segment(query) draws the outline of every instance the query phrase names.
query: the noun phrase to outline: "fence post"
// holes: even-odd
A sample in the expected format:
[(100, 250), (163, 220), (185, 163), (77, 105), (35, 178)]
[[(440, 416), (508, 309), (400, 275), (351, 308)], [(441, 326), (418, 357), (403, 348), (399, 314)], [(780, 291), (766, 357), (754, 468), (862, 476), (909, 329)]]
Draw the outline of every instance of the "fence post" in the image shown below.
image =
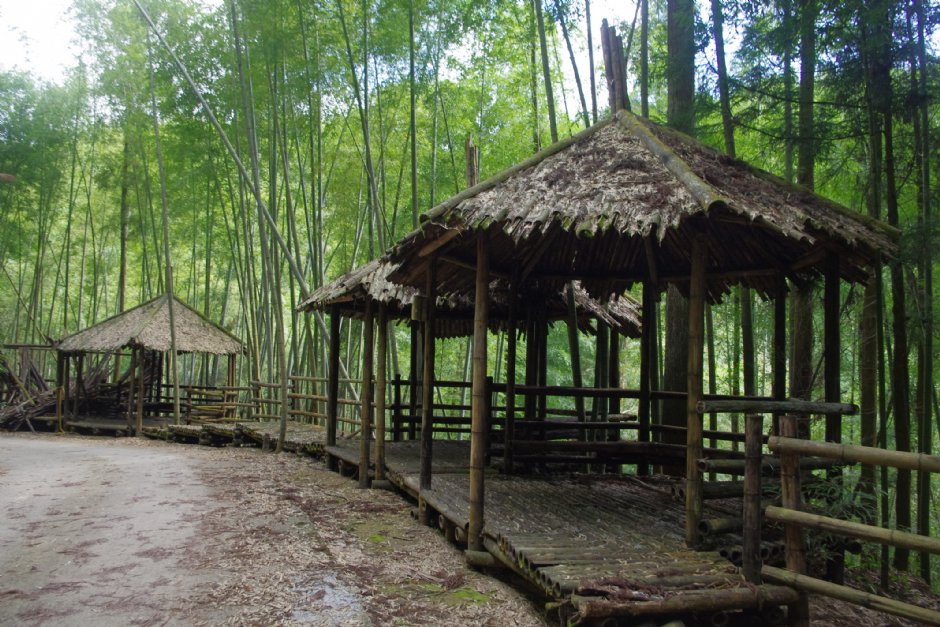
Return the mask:
[[(782, 504), (785, 509), (801, 510), (801, 488), (799, 462), (799, 454), (781, 451), (781, 488)], [(787, 569), (798, 574), (805, 574), (806, 567), (802, 533), (800, 526), (795, 524), (785, 524), (785, 556)], [(808, 597), (806, 593), (801, 591), (798, 600), (788, 607), (788, 624), (792, 627), (808, 627), (810, 623)], [(795, 415), (781, 416), (780, 425), (782, 437), (798, 438), (798, 421)]]

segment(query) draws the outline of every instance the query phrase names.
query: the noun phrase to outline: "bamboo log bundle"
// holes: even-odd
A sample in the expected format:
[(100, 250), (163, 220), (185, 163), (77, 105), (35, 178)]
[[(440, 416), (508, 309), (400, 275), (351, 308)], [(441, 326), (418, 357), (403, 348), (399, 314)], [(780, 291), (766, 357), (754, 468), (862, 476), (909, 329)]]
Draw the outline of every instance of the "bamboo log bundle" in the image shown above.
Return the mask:
[(704, 536), (711, 536), (728, 533), (734, 533), (742, 531), (743, 527), (743, 519), (739, 517), (737, 518), (721, 518), (703, 519), (699, 524), (699, 532)]
[(796, 599), (797, 593), (789, 587), (769, 585), (762, 585), (722, 590), (693, 591), (678, 595), (655, 599), (621, 601), (595, 598), (573, 597), (573, 601), (578, 613), (579, 618), (583, 620), (625, 616), (635, 617), (668, 614), (700, 613), (724, 611), (729, 608), (752, 609), (773, 605), (782, 605), (790, 603)]
[(785, 569), (766, 566), (761, 571), (765, 579), (811, 593), (838, 599), (862, 606), (930, 625), (940, 625), (940, 612), (920, 607), (892, 599), (857, 590), (804, 575), (797, 574)]
[(940, 456), (911, 452), (886, 450), (880, 448), (806, 440), (774, 436), (768, 439), (768, 447), (774, 452), (789, 452), (805, 455), (813, 455), (846, 463), (859, 463), (925, 472), (940, 473)]

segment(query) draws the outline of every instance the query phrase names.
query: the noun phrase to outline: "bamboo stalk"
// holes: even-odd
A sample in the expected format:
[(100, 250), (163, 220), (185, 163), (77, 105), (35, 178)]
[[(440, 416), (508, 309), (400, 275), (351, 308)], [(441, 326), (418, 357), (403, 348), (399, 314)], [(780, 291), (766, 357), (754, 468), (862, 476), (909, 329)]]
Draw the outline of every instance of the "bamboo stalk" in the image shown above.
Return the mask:
[(879, 527), (841, 520), (801, 511), (787, 509), (781, 507), (771, 506), (766, 508), (764, 515), (770, 520), (807, 527), (831, 533), (918, 551), (940, 554), (940, 539), (892, 529), (883, 529)]
[(697, 235), (692, 244), (688, 310), (689, 319), (687, 385), (688, 396), (687, 401), (686, 480), (685, 532), (687, 545), (692, 547), (698, 544), (698, 524), (702, 516), (702, 476), (698, 469), (697, 463), (703, 452), (703, 425), (701, 415), (695, 410), (703, 392), (703, 372), (704, 318), (706, 271), (708, 253), (703, 235)]
[(880, 448), (812, 441), (803, 439), (771, 436), (768, 440), (768, 447), (773, 451), (781, 453), (792, 453), (800, 455), (813, 455), (846, 462), (878, 465), (924, 472), (940, 473), (940, 456), (928, 455), (921, 453), (888, 450)]
[(581, 619), (593, 619), (617, 616), (648, 616), (652, 615), (723, 611), (729, 608), (749, 609), (790, 603), (798, 594), (789, 587), (770, 585), (762, 585), (755, 588), (738, 588), (726, 590), (693, 591), (661, 599), (638, 602), (619, 602), (611, 600), (588, 599), (575, 597), (573, 599)]
[(838, 599), (872, 609), (927, 624), (934, 625), (940, 625), (940, 612), (916, 606), (888, 598), (868, 593), (778, 568), (765, 566), (762, 574), (769, 580), (807, 592)]
[(745, 426), (746, 433), (745, 454), (745, 476), (743, 490), (743, 529), (744, 533), (743, 552), (743, 570), (745, 579), (752, 584), (761, 584), (760, 572), (761, 564), (760, 550), (761, 536), (761, 473), (760, 466), (762, 445), (761, 440), (763, 417), (759, 415), (747, 415)]
[(471, 434), (468, 551), (483, 551), (482, 534), (484, 523), (484, 472), (486, 449), (488, 399), (487, 394), (487, 346), (489, 266), (488, 250), (483, 236), (477, 238), (476, 254), (477, 258), (472, 365), (473, 365), (471, 406), (472, 421)]
[(376, 378), (375, 407), (375, 479), (381, 481), (385, 479), (385, 455), (386, 421), (387, 375), (388, 320), (386, 303), (379, 303), (378, 328), (378, 348)]
[[(795, 510), (800, 509), (802, 496), (801, 494), (800, 459), (798, 454), (781, 452), (781, 493), (783, 506)], [(806, 565), (803, 539), (800, 526), (788, 524), (785, 527), (785, 556), (787, 569), (800, 575), (806, 571)], [(810, 624), (809, 601), (805, 593), (789, 606), (788, 618), (790, 627), (806, 627)], [(781, 433), (785, 436), (795, 438), (798, 432), (798, 418), (793, 415), (782, 416), (780, 421)]]

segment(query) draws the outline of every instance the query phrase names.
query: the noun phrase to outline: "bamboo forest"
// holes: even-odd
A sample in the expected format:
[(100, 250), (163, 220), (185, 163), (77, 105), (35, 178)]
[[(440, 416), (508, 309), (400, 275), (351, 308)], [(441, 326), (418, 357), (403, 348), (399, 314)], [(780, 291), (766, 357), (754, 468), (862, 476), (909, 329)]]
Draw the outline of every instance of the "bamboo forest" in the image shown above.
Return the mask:
[[(203, 444), (234, 455), (292, 452), (354, 490), (346, 514), (412, 508), (402, 524), (435, 531), (423, 554), (458, 548), (460, 575), (426, 571), (421, 584), (484, 596), (453, 616), (397, 605), (377, 592), (332, 608), (360, 608), (370, 624), (529, 624), (482, 593), (487, 573), (530, 596), (542, 620), (569, 625), (940, 624), (940, 403), (935, 382), (934, 204), (940, 195), (940, 5), (922, 0), (617, 0), (73, 0), (66, 10), (75, 35), (60, 78), (45, 78), (24, 65), (0, 65), (0, 423), (0, 456), (14, 461), (53, 432), (116, 442)], [(299, 604), (295, 579), (293, 609), (231, 619), (254, 624), (361, 624)], [(0, 590), (0, 625), (46, 615)], [(308, 495), (283, 501), (310, 515), (332, 494), (314, 482)], [(0, 561), (0, 580), (18, 575)]]

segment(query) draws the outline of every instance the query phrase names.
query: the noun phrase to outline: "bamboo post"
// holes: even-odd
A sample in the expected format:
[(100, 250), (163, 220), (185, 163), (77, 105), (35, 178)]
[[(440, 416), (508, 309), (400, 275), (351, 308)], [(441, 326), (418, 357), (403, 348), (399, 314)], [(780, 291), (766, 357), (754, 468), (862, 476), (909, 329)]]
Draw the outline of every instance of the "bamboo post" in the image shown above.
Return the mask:
[[(394, 407), (392, 421), (393, 425), (392, 430), (393, 441), (397, 442), (402, 439), (402, 397), (401, 390), (403, 383), (402, 378), (396, 374), (393, 383), (393, 395)], [(410, 348), (411, 352), (415, 350), (414, 344)]]
[(385, 479), (385, 443), (386, 421), (387, 371), (388, 324), (386, 303), (379, 303), (378, 324), (378, 343), (376, 377), (375, 404), (375, 480), (380, 481)]
[(746, 416), (745, 425), (745, 467), (743, 513), (743, 550), (742, 563), (745, 580), (758, 586), (761, 582), (761, 558), (760, 554), (761, 538), (761, 458), (763, 416), (750, 414)]
[(371, 434), (371, 414), (373, 398), (372, 384), (374, 360), (374, 304), (372, 299), (368, 297), (365, 307), (365, 316), (363, 322), (362, 357), (360, 419), (360, 450), (358, 486), (363, 489), (369, 487), (369, 477)]
[[(435, 338), (434, 317), (436, 302), (436, 279), (435, 260), (431, 259), (426, 272), (426, 277), (424, 321), (422, 399), (421, 443), (420, 452), (420, 490), (430, 490), (432, 481), (433, 406), (434, 372), (434, 366), (435, 356), (434, 352)], [(422, 520), (426, 525), (428, 520)]]
[[(837, 253), (829, 252), (826, 257), (825, 264), (824, 317), (824, 374), (825, 398), (827, 402), (837, 403), (840, 399), (841, 348), (839, 320), (840, 292), (839, 257)], [(841, 415), (834, 413), (826, 414), (825, 438), (827, 442), (841, 443)]]
[[(772, 395), (775, 400), (785, 400), (787, 395), (786, 384), (786, 373), (786, 329), (787, 321), (786, 317), (787, 305), (786, 297), (787, 293), (785, 280), (781, 277), (778, 281), (778, 285), (774, 301), (773, 365), (773, 376)], [(779, 413), (775, 413), (773, 419), (772, 432), (775, 434), (779, 433)]]
[[(340, 314), (338, 305), (332, 305), (330, 309), (329, 363), (327, 391), (327, 419), (326, 442), (327, 446), (335, 446), (337, 434), (339, 375), (340, 349)], [(335, 462), (331, 456), (331, 467)]]
[(484, 524), (484, 466), (486, 450), (486, 434), (488, 401), (487, 396), (487, 346), (489, 263), (486, 242), (482, 236), (478, 236), (476, 249), (477, 257), (472, 358), (471, 435), (469, 509), (468, 551), (483, 551), (482, 534)]
[(63, 409), (64, 387), (67, 383), (63, 383), (64, 369), (64, 364), (65, 358), (64, 353), (57, 351), (56, 378), (56, 419), (58, 431), (62, 432)]
[[(71, 360), (70, 355), (66, 353), (63, 359), (63, 384), (64, 388), (63, 399), (63, 405), (62, 410), (63, 420), (67, 420), (71, 410), (71, 396), (69, 379), (70, 381)], [(62, 431), (64, 427), (60, 419), (59, 429)]]
[(137, 359), (136, 377), (137, 381), (136, 408), (136, 435), (141, 436), (142, 432), (144, 407), (145, 371), (146, 362), (145, 359), (145, 349), (139, 348), (137, 351)]
[(231, 390), (227, 390), (223, 397), (225, 405), (224, 417), (234, 419), (236, 416), (236, 411), (237, 393), (230, 388), (234, 388), (236, 383), (237, 363), (237, 357), (235, 353), (231, 353), (228, 358), (227, 386)]
[[(642, 283), (642, 317), (640, 357), (640, 394), (638, 410), (638, 417), (640, 425), (638, 436), (640, 442), (650, 442), (651, 394), (651, 380), (650, 359), (654, 338), (655, 329), (654, 318), (655, 289), (653, 284), (649, 279)], [(647, 463), (637, 464), (637, 474), (646, 475), (650, 472)]]
[[(423, 367), (421, 360), (423, 353), (422, 333), (420, 332), (418, 320), (412, 319), (410, 330), (411, 334), (410, 361), (411, 368), (409, 386), (409, 411), (408, 440), (416, 440), (416, 425), (415, 420), (418, 413), (418, 392), (420, 383), (419, 377)], [(423, 316), (423, 311), (419, 312), (413, 303), (412, 314), (419, 313)]]
[(80, 410), (81, 396), (85, 390), (84, 385), (84, 353), (79, 353), (76, 371), (76, 376), (75, 397), (73, 407), (73, 418), (77, 416)]
[(516, 322), (517, 303), (511, 292), (508, 312), (507, 333), (507, 352), (506, 375), (505, 406), (505, 420), (503, 432), (504, 460), (504, 472), (511, 475), (514, 471), (513, 464), (513, 442), (515, 435), (515, 402), (517, 335)]
[[(527, 387), (537, 386), (538, 382), (537, 375), (538, 360), (537, 353), (536, 328), (534, 314), (531, 307), (527, 307), (526, 316), (526, 350), (525, 363), (526, 365), (524, 382)], [(524, 419), (534, 419), (536, 412), (536, 396), (531, 393), (526, 393), (524, 400)]]
[(129, 432), (134, 429), (135, 425), (136, 407), (135, 399), (136, 387), (136, 379), (138, 366), (137, 361), (137, 353), (136, 349), (132, 349), (127, 384), (127, 398), (126, 421)]
[(698, 470), (698, 460), (702, 457), (703, 447), (703, 421), (696, 408), (701, 399), (703, 382), (704, 316), (707, 254), (706, 244), (703, 236), (698, 234), (693, 241), (691, 255), (691, 267), (689, 283), (689, 347), (687, 377), (687, 424), (686, 473), (686, 544), (692, 548), (698, 544), (698, 525), (702, 516), (702, 477)]
[[(798, 453), (781, 452), (781, 491), (782, 503), (785, 508), (796, 510), (801, 509), (801, 483)], [(806, 569), (802, 532), (798, 524), (786, 524), (785, 529), (785, 557), (787, 569), (798, 574), (804, 574)], [(788, 607), (789, 627), (808, 627), (810, 623), (808, 596), (802, 592), (798, 601)], [(792, 414), (781, 417), (780, 426), (784, 437), (797, 437), (798, 427), (798, 418)]]
[[(543, 387), (547, 385), (547, 372), (548, 366), (547, 362), (548, 326), (544, 311), (540, 310), (536, 312), (536, 317), (538, 344), (538, 370), (537, 374), (538, 378), (537, 384)], [(547, 416), (547, 404), (548, 396), (544, 392), (538, 395), (538, 416), (541, 420), (545, 420)]]

